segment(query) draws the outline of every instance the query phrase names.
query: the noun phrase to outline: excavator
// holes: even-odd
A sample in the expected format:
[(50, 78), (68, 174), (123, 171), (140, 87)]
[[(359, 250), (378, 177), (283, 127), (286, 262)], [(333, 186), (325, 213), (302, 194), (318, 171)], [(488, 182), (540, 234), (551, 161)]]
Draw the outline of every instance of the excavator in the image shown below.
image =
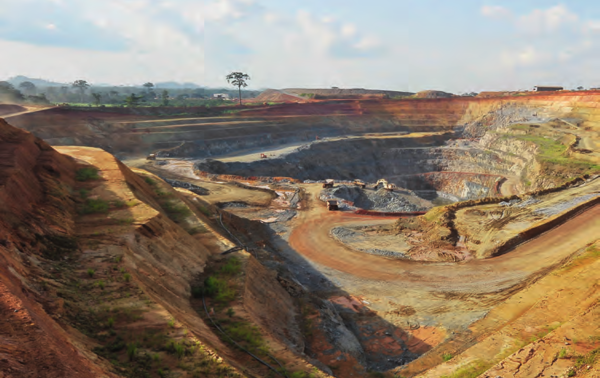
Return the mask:
[(354, 185), (359, 187), (363, 189), (367, 188), (366, 187), (366, 183), (363, 181), (359, 179), (355, 179), (353, 183), (354, 183)]
[(381, 179), (376, 182), (374, 189), (379, 189), (380, 185), (386, 190), (391, 192), (397, 188), (396, 184), (390, 183), (385, 179)]

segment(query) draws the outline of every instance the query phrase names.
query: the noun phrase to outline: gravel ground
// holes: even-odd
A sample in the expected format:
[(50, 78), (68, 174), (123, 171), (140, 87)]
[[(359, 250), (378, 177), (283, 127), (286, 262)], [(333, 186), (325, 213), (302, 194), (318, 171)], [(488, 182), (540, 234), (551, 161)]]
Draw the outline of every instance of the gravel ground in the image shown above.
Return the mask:
[(378, 236), (370, 236), (360, 231), (351, 229), (344, 227), (336, 227), (331, 230), (331, 235), (336, 239), (352, 248), (368, 254), (383, 256), (389, 258), (408, 259), (408, 256), (400, 252), (376, 248), (364, 248), (359, 244), (364, 244), (370, 239), (378, 239)]
[(590, 194), (575, 198), (566, 202), (561, 203), (550, 207), (538, 209), (534, 211), (534, 213), (547, 216), (552, 216), (566, 211), (584, 202), (586, 202), (596, 197), (600, 196), (600, 194), (594, 194)]
[(353, 203), (353, 206), (346, 203), (342, 203), (342, 208), (347, 208), (351, 210), (364, 209), (385, 212), (407, 212), (424, 211), (428, 210), (433, 206), (430, 202), (419, 197), (411, 191), (399, 189), (393, 192), (382, 189), (377, 190), (367, 189), (363, 189), (353, 186), (340, 185), (332, 189), (326, 189), (321, 192), (320, 196), (321, 200), (332, 199), (344, 200)]

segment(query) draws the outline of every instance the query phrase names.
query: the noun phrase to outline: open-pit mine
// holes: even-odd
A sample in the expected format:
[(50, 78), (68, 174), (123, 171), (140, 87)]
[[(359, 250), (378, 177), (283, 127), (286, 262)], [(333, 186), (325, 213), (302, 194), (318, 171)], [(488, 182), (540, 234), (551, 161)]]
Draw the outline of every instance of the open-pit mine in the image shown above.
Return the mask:
[(516, 96), (406, 99), (333, 99), (222, 108), (72, 108), (64, 106), (32, 109), (0, 104), (0, 187), (0, 377), (432, 377), (600, 377), (600, 289), (600, 91), (562, 92)]

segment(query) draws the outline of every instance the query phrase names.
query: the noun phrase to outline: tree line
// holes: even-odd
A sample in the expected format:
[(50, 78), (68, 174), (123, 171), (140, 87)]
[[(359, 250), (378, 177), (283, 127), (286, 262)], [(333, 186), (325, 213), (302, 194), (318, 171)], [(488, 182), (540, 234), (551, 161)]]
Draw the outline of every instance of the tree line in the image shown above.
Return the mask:
[(124, 87), (120, 86), (108, 87), (93, 86), (87, 81), (82, 79), (76, 80), (68, 85), (54, 86), (37, 86), (30, 81), (24, 81), (15, 86), (7, 81), (0, 81), (0, 102), (9, 103), (25, 103), (40, 104), (63, 103), (100, 106), (104, 105), (133, 107), (142, 105), (149, 106), (181, 106), (216, 105), (225, 101), (221, 98), (212, 98), (217, 93), (239, 97), (241, 104), (241, 99), (254, 97), (260, 92), (256, 91), (242, 91), (241, 88), (247, 86), (245, 80), (249, 79), (248, 75), (239, 73), (233, 73), (226, 78), (228, 82), (238, 87), (237, 91), (225, 89), (205, 88), (175, 88), (171, 89), (157, 88), (153, 82), (147, 82), (140, 87)]

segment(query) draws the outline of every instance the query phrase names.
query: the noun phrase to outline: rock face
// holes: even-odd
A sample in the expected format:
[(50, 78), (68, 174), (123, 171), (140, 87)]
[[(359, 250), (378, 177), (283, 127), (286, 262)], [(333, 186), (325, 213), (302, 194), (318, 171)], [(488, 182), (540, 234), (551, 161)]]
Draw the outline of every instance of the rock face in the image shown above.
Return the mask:
[(56, 324), (52, 317), (58, 310), (51, 299), (39, 289), (39, 277), (43, 276), (47, 267), (45, 261), (58, 259), (75, 249), (73, 216), (75, 203), (66, 196), (65, 186), (74, 181), (75, 161), (57, 153), (47, 144), (30, 134), (9, 125), (0, 118), (0, 315), (4, 321), (0, 329), (0, 336), (3, 340), (0, 352), (5, 358), (0, 359), (0, 370), (14, 376), (35, 376), (94, 377), (102, 375), (103, 369), (86, 357), (80, 347), (72, 343), (67, 332)]
[[(96, 345), (79, 332), (87, 323), (79, 324), (89, 310), (90, 303), (83, 305), (71, 292), (79, 289), (70, 285), (94, 274), (102, 283), (102, 291), (107, 292), (117, 285), (125, 285), (124, 290), (145, 291), (158, 313), (167, 314), (219, 350), (225, 359), (229, 352), (212, 333), (190, 305), (190, 283), (204, 268), (210, 252), (189, 233), (169, 219), (149, 184), (109, 154), (101, 150), (83, 147), (61, 148), (62, 154), (31, 134), (13, 127), (0, 119), (0, 315), (11, 322), (0, 325), (1, 353), (10, 357), (0, 359), (0, 371), (19, 376), (93, 377), (114, 376), (107, 361), (100, 359), (90, 350)], [(119, 261), (130, 276), (120, 284), (110, 278), (111, 270), (102, 270), (106, 261)], [(74, 180), (81, 168), (98, 170), (99, 177), (88, 183)], [(107, 208), (96, 214), (87, 215), (90, 204), (106, 204)], [(179, 206), (176, 191), (169, 195), (172, 206)], [(87, 189), (75, 189), (79, 185), (87, 185)]]

